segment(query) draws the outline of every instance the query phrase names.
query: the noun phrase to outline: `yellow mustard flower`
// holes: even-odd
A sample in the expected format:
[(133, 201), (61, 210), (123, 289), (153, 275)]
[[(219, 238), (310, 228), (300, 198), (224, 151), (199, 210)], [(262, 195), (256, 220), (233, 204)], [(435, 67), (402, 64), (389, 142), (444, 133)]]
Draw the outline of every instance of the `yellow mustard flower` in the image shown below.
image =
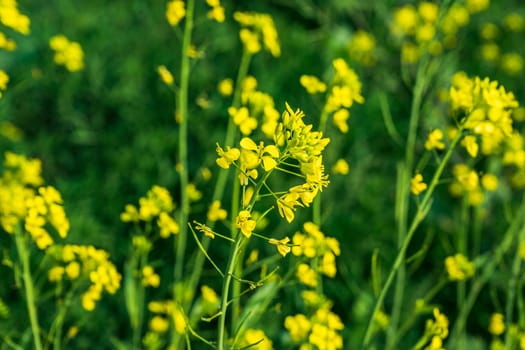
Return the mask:
[(335, 164), (332, 168), (332, 172), (335, 174), (346, 175), (349, 173), (350, 168), (348, 162), (344, 159), (338, 159)]
[(218, 90), (221, 95), (226, 96), (231, 96), (233, 93), (234, 84), (232, 79), (228, 78), (225, 78), (220, 81), (218, 85)]
[(157, 67), (157, 71), (162, 81), (167, 85), (172, 85), (174, 81), (174, 78), (170, 71), (163, 65), (161, 65)]
[(412, 194), (416, 195), (417, 196), (418, 195), (427, 189), (427, 184), (423, 182), (423, 177), (420, 173), (416, 173), (410, 182), (410, 187)]
[(291, 338), (294, 343), (299, 343), (307, 339), (307, 337), (311, 329), (311, 323), (309, 319), (305, 315), (301, 314), (298, 314), (293, 316), (287, 316), (284, 322), (284, 326), (289, 333)]
[(290, 238), (288, 237), (283, 238), (285, 239), (278, 240), (271, 238), (268, 242), (276, 246), (278, 251), (283, 257), (287, 255), (291, 250), (291, 248), (288, 243), (290, 242)]
[(146, 265), (142, 270), (142, 285), (145, 286), (150, 286), (154, 288), (157, 288), (160, 284), (160, 275), (156, 274), (152, 266)]
[(306, 90), (309, 94), (311, 94), (322, 93), (326, 91), (326, 84), (320, 80), (320, 79), (315, 76), (311, 75), (301, 75), (300, 79), (300, 83)]
[(227, 211), (225, 209), (221, 208), (221, 202), (218, 200), (214, 200), (216, 201), (213, 201), (208, 210), (207, 214), (207, 218), (208, 220), (213, 222), (226, 219), (227, 215)]
[(167, 331), (169, 327), (169, 321), (163, 317), (157, 315), (153, 317), (152, 318), (149, 323), (149, 327), (151, 331), (159, 333), (163, 333)]
[(166, 8), (166, 12), (165, 14), (168, 22), (171, 26), (175, 26), (185, 17), (186, 13), (184, 1), (180, 0), (172, 0), (167, 3)]
[(525, 28), (525, 20), (522, 15), (516, 12), (512, 12), (504, 16), (503, 20), (504, 26), (505, 26), (507, 30), (514, 32), (520, 32), (524, 30)]
[(436, 149), (441, 150), (445, 149), (445, 145), (442, 140), (443, 140), (443, 134), (442, 130), (438, 129), (434, 129), (434, 130), (430, 132), (425, 143), (425, 149), (430, 150)]
[(474, 264), (470, 261), (463, 254), (457, 254), (453, 256), (448, 256), (445, 260), (445, 266), (450, 279), (456, 281), (463, 281), (473, 276), (475, 271)]
[(503, 314), (499, 313), (493, 313), (491, 316), (489, 323), (489, 327), (488, 329), (490, 333), (497, 336), (503, 334), (505, 330), (505, 325), (504, 318)]
[(247, 210), (241, 210), (238, 214), (236, 218), (236, 227), (240, 229), (243, 235), (247, 238), (251, 237), (252, 232), (255, 228), (256, 224), (256, 221), (251, 219), (251, 213)]

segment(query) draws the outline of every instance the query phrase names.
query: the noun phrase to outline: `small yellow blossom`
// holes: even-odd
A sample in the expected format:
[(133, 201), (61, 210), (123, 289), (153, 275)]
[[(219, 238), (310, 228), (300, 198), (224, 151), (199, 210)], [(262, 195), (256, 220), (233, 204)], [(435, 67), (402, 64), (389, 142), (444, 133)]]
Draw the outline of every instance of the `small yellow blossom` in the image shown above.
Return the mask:
[(219, 157), (216, 161), (217, 165), (221, 167), (221, 168), (228, 169), (230, 165), (240, 157), (240, 150), (236, 148), (232, 148), (228, 146), (226, 147), (226, 151), (224, 151), (217, 143), (217, 146), (216, 151), (219, 156)]
[(418, 195), (427, 189), (427, 184), (423, 182), (423, 177), (420, 173), (416, 173), (412, 179), (411, 178), (410, 185), (411, 191), (414, 195)]
[(247, 210), (241, 210), (237, 216), (236, 219), (236, 227), (240, 229), (243, 235), (247, 238), (251, 237), (252, 232), (255, 228), (256, 224), (256, 221), (251, 219), (251, 215), (249, 211)]
[(50, 47), (55, 51), (54, 60), (57, 65), (62, 65), (66, 67), (66, 69), (72, 72), (80, 71), (84, 68), (84, 64), (83, 60), (84, 54), (82, 48), (78, 42), (71, 41), (63, 35), (56, 35), (51, 38), (49, 42)]
[(499, 313), (493, 313), (491, 316), (488, 329), (491, 334), (496, 335), (500, 335), (504, 333), (505, 329), (505, 325), (504, 318), (503, 314)]
[(163, 317), (156, 315), (150, 320), (149, 327), (153, 332), (162, 333), (166, 332), (168, 330), (169, 326), (169, 321), (167, 320)]
[(429, 133), (429, 134), (424, 146), (428, 150), (436, 149), (441, 150), (445, 149), (445, 145), (442, 140), (443, 140), (443, 134), (442, 130), (438, 129), (436, 129)]
[(349, 172), (349, 165), (346, 160), (342, 159), (338, 159), (334, 166), (332, 167), (332, 171), (334, 174), (347, 175)]
[(322, 93), (326, 91), (326, 84), (320, 80), (320, 79), (315, 76), (311, 75), (302, 75), (300, 78), (300, 83), (307, 91), (310, 94)]
[(461, 144), (466, 150), (469, 155), (473, 158), (477, 156), (479, 149), (479, 145), (478, 145), (476, 137), (472, 135), (466, 135), (461, 142)]
[(516, 53), (508, 53), (501, 56), (501, 66), (502, 68), (507, 74), (512, 75), (517, 75), (521, 73), (523, 71), (524, 63), (523, 57), (520, 54)]
[(285, 238), (281, 240), (277, 240), (272, 238), (267, 241), (271, 244), (276, 245), (278, 251), (283, 257), (287, 255), (291, 250), (291, 248), (288, 244), (290, 241), (289, 237), (285, 237)]
[(333, 122), (336, 127), (343, 133), (347, 133), (349, 128), (347, 122), (348, 119), (350, 115), (348, 109), (344, 108), (337, 110), (333, 115)]
[(311, 329), (311, 323), (305, 315), (301, 314), (298, 314), (294, 316), (287, 316), (284, 322), (284, 326), (288, 331), (293, 342), (296, 343), (300, 343), (306, 339)]
[(489, 7), (490, 3), (490, 0), (467, 0), (466, 2), (466, 6), (469, 12), (471, 13), (475, 13), (480, 12), (485, 10)]
[(179, 226), (175, 220), (167, 213), (165, 212), (161, 212), (157, 221), (157, 224), (160, 230), (160, 237), (163, 238), (167, 238), (171, 235), (174, 234), (174, 235), (178, 234), (180, 230)]
[(225, 209), (221, 208), (221, 202), (218, 200), (214, 200), (216, 201), (213, 201), (208, 210), (207, 216), (208, 220), (213, 222), (226, 219), (227, 215), (227, 211)]
[(150, 286), (154, 288), (157, 288), (160, 284), (160, 277), (159, 275), (155, 273), (154, 268), (148, 265), (143, 268), (142, 273), (143, 278), (142, 279), (142, 285), (146, 286)]
[(188, 199), (193, 202), (199, 201), (202, 197), (202, 192), (200, 192), (197, 188), (195, 184), (191, 183), (189, 183), (186, 188)]
[(248, 348), (256, 350), (273, 350), (273, 344), (271, 340), (267, 337), (263, 330), (257, 329), (247, 329), (244, 333), (243, 338), (241, 342), (241, 348)]
[(520, 32), (524, 30), (525, 28), (525, 20), (522, 15), (516, 12), (513, 12), (508, 14), (502, 19), (506, 28), (510, 31), (515, 32)]
[(226, 79), (221, 80), (218, 85), (218, 90), (221, 95), (226, 96), (231, 96), (233, 93), (234, 84), (232, 79), (228, 78), (224, 78)]
[(473, 276), (475, 271), (474, 264), (467, 259), (464, 255), (460, 254), (455, 254), (457, 255), (447, 257), (445, 260), (445, 266), (450, 279), (454, 281), (463, 281)]
[(317, 274), (309, 265), (302, 263), (298, 265), (296, 275), (300, 282), (308, 286), (312, 287), (316, 287), (318, 283)]
[(157, 71), (162, 81), (167, 85), (172, 85), (174, 81), (173, 75), (171, 73), (164, 65), (161, 65), (157, 67)]
[(486, 173), (481, 177), (481, 181), (482, 187), (488, 191), (494, 191), (497, 189), (498, 185), (498, 179), (494, 174)]
[(186, 13), (184, 1), (180, 0), (172, 0), (167, 3), (166, 8), (166, 12), (165, 14), (168, 22), (171, 26), (175, 26), (185, 17)]
[(195, 224), (195, 229), (199, 231), (209, 238), (214, 239), (215, 237), (215, 233), (211, 228), (204, 224), (199, 224), (201, 223), (194, 222)]

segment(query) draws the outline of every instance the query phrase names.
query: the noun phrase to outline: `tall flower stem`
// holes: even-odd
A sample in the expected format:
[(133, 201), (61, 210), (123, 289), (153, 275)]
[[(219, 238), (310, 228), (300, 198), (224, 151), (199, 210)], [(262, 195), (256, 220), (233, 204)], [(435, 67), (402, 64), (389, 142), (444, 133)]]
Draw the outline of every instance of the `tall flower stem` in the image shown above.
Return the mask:
[(522, 237), (525, 233), (525, 226), (523, 226), (523, 219), (525, 216), (525, 197), (505, 234), (502, 241), (495, 249), (493, 254), (487, 254), (483, 261), (484, 263), (480, 269), (481, 271), (478, 278), (474, 281), (470, 288), (464, 303), (460, 309), (453, 328), (450, 332), (449, 342), (446, 344), (446, 348), (454, 349), (457, 348), (458, 343), (466, 325), (468, 316), (476, 300), (484, 285), (490, 278), (494, 276), (494, 272), (500, 264), (503, 257), (510, 248), (515, 240), (516, 236)]
[(180, 203), (181, 207), (179, 216), (180, 230), (177, 240), (176, 247), (176, 262), (174, 272), (174, 276), (176, 283), (181, 282), (183, 277), (183, 270), (185, 258), (185, 252), (187, 236), (187, 227), (186, 223), (188, 220), (190, 208), (189, 198), (187, 193), (188, 177), (188, 152), (187, 148), (188, 130), (188, 97), (190, 66), (190, 58), (188, 54), (190, 46), (193, 27), (194, 0), (188, 0), (186, 10), (185, 25), (182, 46), (180, 76), (180, 87), (178, 95), (177, 111), (177, 115), (180, 119), (179, 132), (179, 142), (178, 155), (180, 167), (180, 185), (181, 199)]
[(31, 329), (33, 336), (35, 350), (42, 350), (42, 345), (40, 337), (40, 331), (36, 306), (34, 286), (30, 270), (30, 258), (26, 240), (23, 234), (21, 227), (18, 224), (15, 229), (15, 241), (18, 255), (19, 255), (22, 265), (22, 274), (26, 299), (26, 303), (28, 310), (30, 321)]
[[(402, 245), (407, 233), (409, 200), (410, 196), (410, 189), (408, 185), (413, 172), (416, 140), (419, 123), (421, 107), (424, 93), (426, 89), (428, 81), (428, 60), (426, 55), (419, 64), (416, 76), (410, 113), (408, 136), (405, 148), (405, 157), (403, 165), (399, 167), (398, 174), (397, 191), (396, 202), (397, 238), (398, 249)], [(406, 270), (403, 260), (399, 267), (394, 294), (394, 300), (389, 327), (387, 331), (387, 349), (391, 349), (396, 345), (394, 344), (396, 329), (398, 326), (403, 300)]]
[[(315, 224), (320, 227), (321, 227), (322, 218), (321, 211), (321, 198), (322, 192), (319, 191), (313, 203), (313, 210), (312, 219)], [(323, 108), (320, 118), (319, 131), (324, 132), (325, 131), (328, 114), (326, 108)]]
[[(244, 51), (240, 63), (233, 97), (232, 106), (237, 107), (240, 105), (241, 100), (242, 82), (247, 75), (252, 55), (246, 51)], [(201, 275), (203, 265), (205, 261), (205, 256), (202, 254), (197, 254), (195, 258), (194, 271), (189, 280), (187, 290), (193, 292), (197, 285)], [(218, 200), (222, 200), (226, 186), (229, 172), (227, 171), (219, 171), (213, 194), (212, 201)], [(236, 127), (233, 122), (233, 118), (229, 118), (224, 143), (226, 145), (230, 145), (234, 144)], [(210, 238), (205, 238), (202, 243), (204, 249), (207, 250), (210, 243)], [(207, 220), (206, 225), (213, 228), (214, 223)]]
[(224, 278), (222, 292), (221, 303), (221, 307), (219, 319), (218, 331), (218, 335), (217, 350), (225, 350), (226, 322), (227, 310), (229, 302), (229, 290), (231, 283), (233, 274), (238, 260), (238, 256), (240, 252), (244, 236), (238, 235), (233, 247), (229, 258), (227, 272)]
[(368, 348), (372, 337), (373, 325), (374, 318), (383, 303), (387, 293), (399, 269), (404, 261), (408, 247), (419, 225), (424, 219), (430, 208), (432, 203), (432, 196), (446, 165), (462, 135), (463, 127), (460, 127), (456, 136), (439, 164), (437, 169), (433, 176), (428, 188), (416, 212), (400, 247), (394, 263), (382, 288), (371, 315), (366, 329), (362, 348)]

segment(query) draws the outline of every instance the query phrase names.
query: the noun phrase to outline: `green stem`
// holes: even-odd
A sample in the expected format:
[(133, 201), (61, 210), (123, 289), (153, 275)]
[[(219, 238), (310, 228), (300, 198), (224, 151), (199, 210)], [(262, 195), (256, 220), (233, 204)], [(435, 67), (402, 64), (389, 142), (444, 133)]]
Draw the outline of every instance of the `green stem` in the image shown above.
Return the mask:
[(431, 198), (447, 163), (455, 147), (462, 135), (462, 126), (455, 137), (437, 169), (423, 198), (419, 207), (418, 207), (410, 226), (401, 246), (385, 283), (379, 295), (368, 323), (363, 341), (363, 348), (367, 348), (370, 344), (372, 336), (374, 317), (379, 310), (394, 279), (399, 269), (403, 262), (409, 245), (419, 225), (425, 217), (431, 205)]
[(15, 230), (15, 240), (17, 251), (21, 261), (25, 294), (26, 298), (26, 303), (28, 310), (33, 337), (35, 350), (42, 350), (42, 345), (40, 337), (40, 331), (36, 306), (35, 300), (35, 292), (30, 270), (30, 258), (28, 248), (26, 243), (26, 239), (23, 235), (21, 227), (18, 224)]
[(520, 229), (523, 230), (522, 225), (523, 225), (522, 218), (525, 217), (525, 200), (522, 200), (522, 203), (510, 226), (505, 233), (502, 241), (495, 250), (492, 256), (485, 257), (485, 264), (479, 278), (472, 284), (465, 302), (462, 306), (457, 317), (452, 330), (449, 342), (446, 346), (446, 348), (455, 349), (457, 344), (458, 339), (464, 330), (468, 316), (483, 286), (494, 274), (495, 269), (499, 265), (505, 254), (511, 247), (515, 237), (516, 231)]
[(238, 260), (237, 258), (240, 251), (240, 248), (244, 240), (244, 236), (240, 235), (237, 240), (232, 249), (229, 260), (227, 272), (223, 282), (222, 294), (221, 299), (221, 307), (218, 325), (218, 335), (217, 350), (224, 350), (226, 341), (225, 338), (226, 328), (225, 326), (226, 322), (227, 310), (229, 302), (229, 290), (231, 283), (233, 274)]
[[(408, 185), (413, 172), (415, 152), (415, 148), (419, 123), (421, 106), (424, 92), (426, 88), (426, 74), (427, 60), (422, 60), (419, 64), (415, 82), (409, 122), (409, 128), (405, 150), (405, 155), (404, 170), (397, 173), (401, 178), (401, 182), (398, 182), (398, 189), (399, 194), (397, 198), (399, 202), (396, 201), (396, 211), (398, 215), (398, 249), (402, 244), (407, 233), (408, 217), (408, 212), (410, 193), (410, 189)], [(387, 349), (392, 349), (395, 345), (395, 335), (399, 322), (404, 295), (406, 268), (403, 260), (399, 267), (394, 294), (394, 301), (391, 316), (391, 320), (387, 332)]]
[[(321, 227), (322, 220), (321, 213), (321, 198), (322, 192), (319, 191), (316, 196), (313, 203), (312, 214), (312, 219), (315, 224), (320, 227)], [(328, 118), (328, 114), (329, 114), (326, 109), (324, 107), (320, 117), (319, 131), (323, 132), (324, 133), (326, 127), (326, 123)]]
[[(181, 197), (180, 204), (181, 206), (179, 218), (180, 229), (176, 244), (176, 262), (174, 272), (175, 285), (181, 282), (183, 277), (183, 270), (185, 259), (185, 252), (187, 236), (187, 224), (190, 208), (189, 198), (187, 193), (188, 177), (188, 153), (187, 149), (188, 119), (188, 95), (190, 67), (190, 58), (188, 54), (191, 43), (191, 39), (193, 26), (194, 0), (187, 0), (186, 9), (185, 25), (182, 46), (181, 58), (180, 81), (180, 87), (178, 95), (177, 112), (180, 119), (179, 134), (179, 145), (178, 154), (180, 166), (180, 187)], [(178, 297), (174, 295), (174, 298)]]
[[(244, 80), (247, 75), (252, 55), (248, 52), (244, 51), (240, 64), (234, 92), (232, 105), (236, 107), (240, 106), (241, 98), (242, 81)], [(200, 278), (205, 258), (204, 254), (197, 254), (195, 258), (194, 270), (188, 282), (188, 291), (194, 292)], [(217, 200), (221, 201), (226, 187), (229, 171), (219, 171), (217, 181), (214, 189), (212, 201)], [(229, 118), (224, 145), (231, 145), (234, 143), (236, 126), (233, 122), (233, 118)], [(209, 237), (202, 240), (202, 245), (205, 250), (209, 248), (210, 241)], [(214, 227), (214, 223), (207, 220), (206, 225), (213, 229)], [(187, 309), (192, 298), (183, 306)]]
[[(231, 238), (238, 240), (238, 231), (235, 222), (237, 216), (239, 212), (239, 200), (243, 200), (240, 195), (240, 183), (236, 177), (233, 184), (232, 198), (231, 209), (231, 225), (230, 230), (231, 234)], [(234, 280), (232, 284), (232, 307), (231, 328), (232, 330), (236, 328), (236, 323), (241, 312), (240, 301), (241, 285), (241, 281)], [(233, 273), (237, 276), (242, 276), (243, 267), (240, 263), (235, 265), (234, 271)], [(241, 249), (238, 253), (239, 255), (239, 260), (243, 261), (242, 260), (243, 254)]]
[[(469, 205), (465, 197), (462, 202), (462, 207), (461, 209), (457, 235), (457, 252), (466, 256), (467, 254), (467, 240), (469, 221)], [(465, 303), (466, 293), (466, 281), (462, 280), (457, 282), (457, 288), (456, 292), (457, 296), (457, 304), (458, 310)], [(463, 349), (466, 345), (466, 338), (462, 335), (459, 340), (459, 347)]]
[[(519, 244), (525, 240), (525, 225), (522, 224), (522, 228), (517, 235), (516, 246), (516, 250), (513, 263), (511, 277), (508, 282), (506, 304), (505, 317), (506, 329), (508, 330), (512, 322), (513, 316), (514, 306), (515, 308), (516, 293), (518, 288), (518, 281), (520, 274), (522, 259), (519, 251), (520, 249)], [(510, 347), (511, 340), (511, 336), (512, 332), (508, 331), (507, 330), (505, 338), (505, 345)]]

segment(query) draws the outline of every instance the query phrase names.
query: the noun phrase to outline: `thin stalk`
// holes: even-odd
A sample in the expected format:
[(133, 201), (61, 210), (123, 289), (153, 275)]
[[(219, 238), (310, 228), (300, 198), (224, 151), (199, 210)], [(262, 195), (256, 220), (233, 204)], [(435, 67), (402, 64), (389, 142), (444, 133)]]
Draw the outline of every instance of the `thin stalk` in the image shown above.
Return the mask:
[[(462, 206), (460, 214), (460, 221), (457, 234), (457, 252), (464, 255), (467, 255), (467, 239), (469, 223), (469, 205), (465, 197), (462, 202)], [(457, 296), (457, 304), (458, 310), (465, 303), (466, 293), (466, 281), (462, 280), (457, 282), (457, 288), (456, 292)], [(466, 340), (465, 336), (461, 336), (459, 340), (459, 347), (463, 349), (466, 345)]]
[[(516, 250), (513, 263), (511, 277), (508, 282), (506, 304), (505, 317), (506, 329), (509, 329), (511, 322), (512, 324), (513, 315), (516, 299), (516, 294), (518, 287), (518, 280), (520, 275), (521, 269), (522, 259), (520, 255), (520, 242), (523, 242), (525, 239), (525, 226), (522, 225), (522, 227), (517, 236), (516, 245)], [(507, 330), (505, 338), (505, 345), (510, 347), (511, 341), (511, 336), (512, 332), (508, 331)]]
[(410, 226), (401, 246), (385, 283), (379, 295), (368, 323), (363, 341), (363, 348), (367, 348), (370, 344), (372, 336), (374, 317), (379, 310), (393, 281), (394, 278), (403, 262), (409, 245), (419, 225), (425, 217), (430, 207), (432, 195), (437, 185), (447, 163), (455, 147), (462, 135), (463, 128), (461, 126), (456, 137), (452, 142), (449, 148), (445, 154), (435, 173), (423, 198), (419, 207), (418, 207)]
[[(248, 52), (244, 51), (242, 56), (236, 81), (235, 89), (233, 97), (232, 106), (237, 107), (240, 105), (241, 99), (241, 94), (242, 82), (247, 75), (252, 55)], [(205, 257), (203, 254), (197, 254), (195, 258), (194, 269), (192, 274), (188, 282), (188, 291), (194, 292), (201, 275)], [(222, 200), (228, 177), (229, 171), (219, 171), (217, 181), (214, 190), (212, 200)], [(231, 145), (234, 143), (236, 127), (233, 122), (233, 118), (229, 118), (224, 145)], [(202, 240), (202, 245), (205, 250), (209, 247), (210, 241), (209, 237)], [(213, 229), (214, 225), (214, 222), (207, 221), (206, 225)], [(184, 305), (186, 309), (188, 308), (192, 298)]]
[[(321, 227), (322, 220), (321, 215), (321, 196), (322, 192), (320, 190), (317, 194), (316, 198), (314, 199), (312, 213), (312, 219), (315, 224), (320, 227)], [(323, 108), (320, 118), (319, 131), (324, 132), (325, 131), (328, 114), (326, 108)]]
[(26, 299), (26, 303), (29, 315), (32, 334), (34, 342), (35, 350), (42, 350), (42, 345), (40, 337), (40, 329), (38, 319), (36, 304), (35, 292), (30, 270), (30, 257), (25, 237), (23, 235), (21, 227), (18, 224), (15, 230), (15, 241), (18, 254), (22, 264), (22, 276), (24, 284), (24, 288)]
[(238, 259), (237, 259), (244, 237), (243, 235), (239, 235), (237, 240), (232, 249), (228, 263), (228, 267), (226, 275), (224, 279), (223, 284), (221, 300), (221, 307), (218, 326), (218, 335), (217, 350), (224, 350), (225, 348), (226, 318), (227, 314), (227, 310), (229, 302), (229, 289), (231, 284), (232, 278)]
[[(419, 123), (421, 107), (426, 86), (426, 77), (427, 59), (420, 61), (415, 82), (410, 114), (408, 135), (405, 150), (404, 171), (398, 172), (402, 180), (399, 184), (398, 191), (400, 194), (396, 197), (400, 202), (396, 202), (396, 207), (398, 214), (398, 249), (402, 244), (407, 232), (410, 191), (408, 184), (413, 172), (415, 152), (415, 148)], [(395, 335), (399, 321), (403, 302), (406, 272), (406, 267), (404, 261), (402, 261), (399, 268), (394, 293), (394, 301), (392, 309), (391, 318), (387, 333), (387, 349), (394, 348)]]
[[(175, 285), (181, 282), (183, 277), (183, 270), (185, 259), (185, 253), (187, 237), (187, 224), (190, 208), (189, 198), (187, 193), (188, 177), (188, 152), (187, 148), (188, 120), (188, 95), (190, 67), (190, 58), (188, 54), (190, 46), (193, 26), (194, 0), (187, 0), (186, 9), (185, 25), (182, 46), (181, 58), (180, 81), (180, 87), (178, 95), (177, 112), (180, 119), (179, 132), (179, 142), (178, 155), (180, 166), (180, 188), (181, 196), (180, 203), (181, 207), (179, 216), (180, 230), (176, 243), (176, 262), (174, 272)], [(174, 291), (174, 299), (176, 297)]]
[(483, 286), (494, 274), (495, 269), (500, 263), (504, 255), (510, 248), (515, 237), (517, 230), (521, 229), (522, 219), (525, 215), (525, 199), (524, 199), (510, 226), (505, 233), (502, 241), (496, 248), (492, 257), (489, 256), (485, 258), (486, 263), (484, 266), (479, 278), (472, 284), (466, 299), (460, 310), (453, 328), (450, 333), (450, 339), (448, 344), (446, 344), (446, 348), (455, 349), (459, 338), (465, 327), (468, 316)]
[[(232, 197), (231, 210), (231, 228), (230, 226), (231, 237), (236, 240), (238, 239), (238, 231), (235, 222), (239, 210), (240, 188), (240, 182), (235, 178), (233, 185)], [(240, 303), (241, 285), (241, 281), (234, 280), (232, 284), (232, 307), (231, 328), (232, 330), (236, 328), (236, 324), (238, 317), (240, 314)], [(242, 276), (243, 267), (242, 264), (235, 264), (233, 273), (237, 276)], [(241, 248), (238, 253), (239, 257), (239, 260), (242, 260), (243, 252)]]

